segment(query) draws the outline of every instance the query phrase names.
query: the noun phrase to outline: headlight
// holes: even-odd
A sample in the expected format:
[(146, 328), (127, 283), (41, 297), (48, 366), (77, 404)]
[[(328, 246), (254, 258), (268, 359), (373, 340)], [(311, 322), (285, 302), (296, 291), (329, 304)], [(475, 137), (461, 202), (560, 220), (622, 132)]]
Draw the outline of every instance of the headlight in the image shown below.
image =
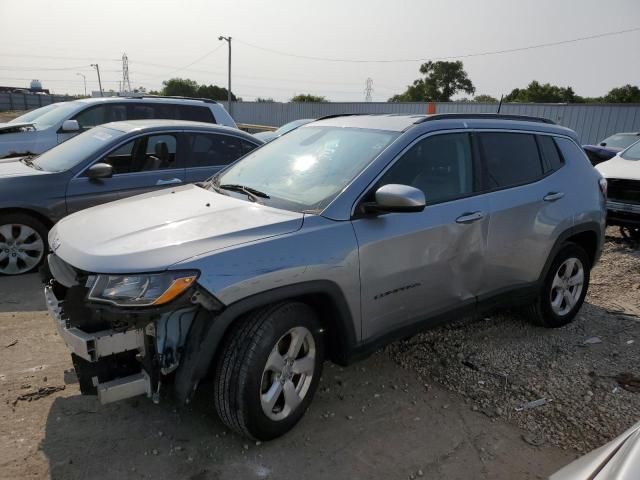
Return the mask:
[(154, 274), (126, 275), (99, 275), (90, 277), (88, 282), (91, 287), (88, 298), (95, 301), (111, 303), (120, 306), (128, 306), (137, 307), (162, 305), (174, 299), (195, 283), (198, 273), (193, 271), (177, 271)]

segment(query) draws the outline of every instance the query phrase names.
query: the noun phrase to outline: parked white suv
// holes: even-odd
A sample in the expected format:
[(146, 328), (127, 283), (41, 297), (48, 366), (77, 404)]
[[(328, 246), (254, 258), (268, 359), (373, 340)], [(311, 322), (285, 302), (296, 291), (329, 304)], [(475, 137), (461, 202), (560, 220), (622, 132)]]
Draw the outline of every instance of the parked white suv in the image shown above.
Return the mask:
[(54, 108), (46, 106), (28, 113), (9, 123), (0, 125), (0, 158), (44, 153), (43, 152), (90, 128), (109, 122), (144, 119), (164, 119), (187, 120), (218, 124), (236, 128), (235, 122), (222, 106), (213, 100), (172, 97), (139, 96), (141, 97), (116, 97), (84, 99), (60, 103)]

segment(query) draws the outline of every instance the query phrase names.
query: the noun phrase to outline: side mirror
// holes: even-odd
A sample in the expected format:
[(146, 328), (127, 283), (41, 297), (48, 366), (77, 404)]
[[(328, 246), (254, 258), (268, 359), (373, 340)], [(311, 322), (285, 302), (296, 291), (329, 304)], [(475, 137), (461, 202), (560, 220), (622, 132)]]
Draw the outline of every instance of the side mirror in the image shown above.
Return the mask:
[(61, 130), (64, 132), (71, 132), (78, 131), (81, 129), (77, 120), (65, 120), (62, 125)]
[(599, 145), (603, 147), (605, 147), (607, 145), (606, 142), (601, 142)]
[(375, 192), (375, 202), (364, 204), (364, 210), (368, 213), (391, 212), (419, 212), (425, 209), (426, 201), (423, 191), (407, 185), (393, 184), (389, 184), (381, 187)]
[(90, 179), (96, 179), (111, 178), (113, 174), (113, 167), (106, 163), (96, 163), (86, 170), (86, 176)]

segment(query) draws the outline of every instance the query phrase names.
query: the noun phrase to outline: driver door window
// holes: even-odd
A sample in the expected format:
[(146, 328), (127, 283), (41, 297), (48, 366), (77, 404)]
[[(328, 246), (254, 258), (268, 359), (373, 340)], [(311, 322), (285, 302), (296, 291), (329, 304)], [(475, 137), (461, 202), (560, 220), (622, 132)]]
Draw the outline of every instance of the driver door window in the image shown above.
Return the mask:
[(391, 168), (382, 178), (375, 189), (388, 184), (400, 184), (412, 186), (423, 191), (428, 205), (470, 195), (474, 190), (472, 153), (470, 139), (467, 133), (461, 134), (447, 134), (435, 135), (420, 141), (408, 150)]
[(175, 136), (170, 134), (154, 135), (141, 137), (131, 141), (119, 147), (105, 156), (99, 162), (110, 164), (113, 168), (113, 175), (132, 173), (145, 172), (178, 168), (176, 164), (176, 155), (177, 141)]

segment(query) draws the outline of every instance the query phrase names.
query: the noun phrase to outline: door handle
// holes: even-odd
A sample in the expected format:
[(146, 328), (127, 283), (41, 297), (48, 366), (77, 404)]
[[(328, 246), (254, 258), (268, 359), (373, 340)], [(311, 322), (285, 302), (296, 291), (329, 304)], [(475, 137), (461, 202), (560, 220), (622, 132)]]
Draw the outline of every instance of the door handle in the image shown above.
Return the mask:
[(475, 211), (477, 212), (471, 212), (465, 213), (460, 216), (456, 219), (456, 223), (463, 224), (467, 224), (472, 223), (481, 219), (484, 218), (484, 213), (479, 211)]
[(182, 180), (178, 178), (175, 178), (171, 179), (161, 179), (156, 182), (156, 186), (178, 184), (182, 183)]
[(550, 202), (558, 200), (564, 197), (565, 194), (562, 192), (550, 192), (542, 198), (544, 199), (542, 200)]

